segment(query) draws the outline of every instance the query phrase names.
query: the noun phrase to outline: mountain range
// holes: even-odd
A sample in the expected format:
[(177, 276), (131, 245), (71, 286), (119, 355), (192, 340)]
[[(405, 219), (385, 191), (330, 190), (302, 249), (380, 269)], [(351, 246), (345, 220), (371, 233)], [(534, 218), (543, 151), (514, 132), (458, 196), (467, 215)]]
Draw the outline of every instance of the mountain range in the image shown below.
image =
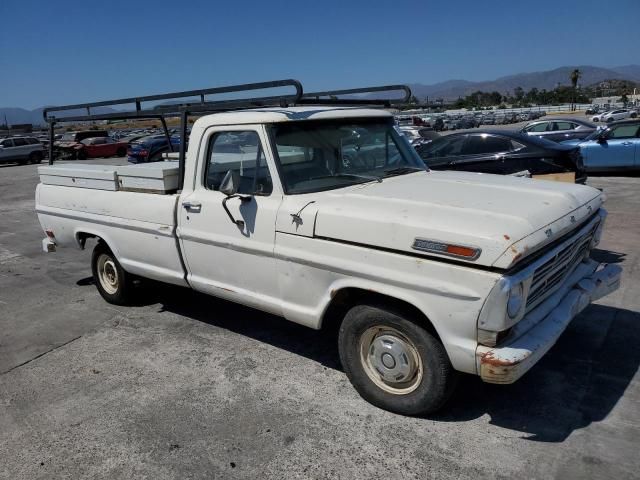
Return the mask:
[[(488, 92), (497, 91), (503, 94), (507, 93), (511, 94), (516, 87), (521, 87), (526, 91), (534, 88), (551, 90), (560, 85), (570, 85), (569, 77), (573, 69), (578, 68), (582, 73), (580, 85), (589, 86), (607, 80), (617, 79), (622, 80), (628, 80), (640, 83), (640, 65), (629, 65), (611, 68), (583, 65), (581, 66), (564, 66), (552, 70), (517, 74), (501, 77), (493, 80), (483, 81), (450, 80), (429, 85), (417, 83), (409, 84), (414, 95), (421, 100), (426, 98), (433, 99), (441, 98), (447, 100), (456, 99), (479, 90)], [(31, 123), (35, 125), (43, 124), (42, 109), (28, 110), (20, 108), (0, 108), (0, 124), (4, 123), (5, 116), (9, 124), (16, 124)], [(92, 112), (97, 113), (107, 113), (116, 111), (107, 107), (99, 107)], [(82, 115), (84, 111), (67, 111), (66, 115)]]
[(606, 68), (583, 65), (581, 66), (564, 66), (552, 70), (511, 75), (498, 78), (493, 80), (474, 82), (462, 80), (450, 80), (430, 85), (418, 84), (410, 84), (413, 94), (421, 100), (427, 97), (431, 99), (442, 98), (446, 100), (456, 99), (467, 95), (478, 90), (488, 92), (497, 91), (502, 94), (508, 93), (512, 95), (514, 88), (521, 87), (526, 91), (534, 88), (552, 90), (559, 85), (570, 85), (570, 74), (576, 68), (583, 72), (578, 85), (589, 86), (607, 80), (617, 79), (640, 82), (640, 65), (629, 65), (611, 68)]

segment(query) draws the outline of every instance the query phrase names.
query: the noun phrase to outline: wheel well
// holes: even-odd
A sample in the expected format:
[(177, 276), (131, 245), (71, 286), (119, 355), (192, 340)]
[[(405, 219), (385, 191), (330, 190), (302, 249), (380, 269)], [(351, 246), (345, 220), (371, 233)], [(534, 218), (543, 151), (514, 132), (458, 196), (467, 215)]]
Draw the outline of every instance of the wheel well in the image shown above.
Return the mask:
[(383, 307), (388, 310), (412, 321), (425, 328), (439, 340), (440, 338), (432, 323), (423, 312), (409, 302), (377, 292), (358, 288), (343, 288), (332, 294), (332, 299), (324, 314), (321, 325), (323, 330), (337, 330), (348, 310), (354, 306), (362, 304)]
[(110, 246), (108, 244), (104, 239), (97, 235), (92, 233), (84, 232), (77, 232), (76, 235), (76, 240), (78, 245), (80, 249), (84, 250), (87, 239), (96, 239), (96, 243), (100, 242), (104, 244), (111, 250)]

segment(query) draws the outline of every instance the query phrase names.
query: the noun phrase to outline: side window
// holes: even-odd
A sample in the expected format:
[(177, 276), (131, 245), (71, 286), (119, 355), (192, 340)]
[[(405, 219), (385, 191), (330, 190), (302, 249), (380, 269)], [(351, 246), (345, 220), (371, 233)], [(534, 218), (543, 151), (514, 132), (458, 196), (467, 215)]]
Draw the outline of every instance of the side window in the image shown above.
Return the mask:
[(254, 131), (235, 131), (231, 132), (219, 132), (214, 134), (209, 141), (208, 155), (209, 159), (205, 174), (205, 188), (218, 191), (224, 177), (229, 170), (237, 171), (240, 176), (240, 185), (238, 193), (248, 195), (269, 195), (272, 191), (273, 187), (264, 152), (258, 134)]
[(471, 135), (464, 147), (463, 151), (463, 155), (468, 155), (489, 154), (494, 153), (507, 152), (511, 150), (511, 143), (509, 139), (490, 135)]
[(571, 122), (562, 121), (560, 122), (554, 122), (554, 126), (553, 130), (555, 131), (560, 130), (570, 130), (574, 128)]
[(442, 138), (435, 141), (425, 151), (426, 158), (436, 158), (441, 157), (456, 156), (462, 154), (462, 148), (465, 142), (466, 135), (462, 135), (460, 136), (446, 138)]
[(615, 127), (611, 129), (607, 136), (608, 139), (632, 138), (637, 136), (639, 128), (639, 124), (633, 124), (629, 125), (620, 125)]
[(23, 138), (16, 138), (12, 141), (14, 142), (14, 146), (23, 146), (27, 145), (27, 143), (25, 139)]
[(14, 146), (13, 143), (14, 142), (10, 139), (9, 139), (2, 141), (2, 146), (6, 148), (9, 148)]
[(531, 126), (526, 129), (527, 132), (543, 132), (547, 130), (548, 122), (543, 122)]
[(37, 139), (33, 138), (26, 138), (27, 143), (32, 144), (36, 144), (40, 143)]

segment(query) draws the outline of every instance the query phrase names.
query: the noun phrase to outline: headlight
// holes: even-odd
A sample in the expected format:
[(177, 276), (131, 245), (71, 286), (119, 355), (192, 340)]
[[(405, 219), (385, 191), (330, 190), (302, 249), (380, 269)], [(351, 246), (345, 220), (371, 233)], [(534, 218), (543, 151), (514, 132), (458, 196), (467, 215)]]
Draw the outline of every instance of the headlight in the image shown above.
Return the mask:
[(524, 305), (523, 287), (522, 283), (518, 283), (512, 287), (509, 292), (507, 303), (507, 313), (510, 318), (513, 319), (517, 317)]

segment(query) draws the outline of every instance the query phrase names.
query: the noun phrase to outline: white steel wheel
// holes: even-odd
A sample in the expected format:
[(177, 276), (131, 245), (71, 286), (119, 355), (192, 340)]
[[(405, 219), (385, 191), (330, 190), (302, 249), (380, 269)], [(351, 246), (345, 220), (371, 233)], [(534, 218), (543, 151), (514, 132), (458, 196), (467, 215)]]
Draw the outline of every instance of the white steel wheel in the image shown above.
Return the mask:
[(424, 374), (424, 365), (416, 347), (412, 341), (398, 330), (389, 326), (375, 325), (365, 330), (360, 337), (359, 345), (360, 359), (363, 368), (369, 379), (385, 392), (396, 395), (405, 395), (415, 391), (420, 384)]
[(118, 290), (119, 286), (118, 271), (113, 259), (108, 255), (103, 253), (99, 255), (97, 262), (98, 278), (103, 289), (109, 294), (114, 295)]
[(91, 263), (94, 282), (101, 296), (108, 302), (117, 305), (128, 305), (133, 297), (133, 277), (124, 270), (113, 253), (104, 242), (99, 241), (96, 245), (93, 251)]

